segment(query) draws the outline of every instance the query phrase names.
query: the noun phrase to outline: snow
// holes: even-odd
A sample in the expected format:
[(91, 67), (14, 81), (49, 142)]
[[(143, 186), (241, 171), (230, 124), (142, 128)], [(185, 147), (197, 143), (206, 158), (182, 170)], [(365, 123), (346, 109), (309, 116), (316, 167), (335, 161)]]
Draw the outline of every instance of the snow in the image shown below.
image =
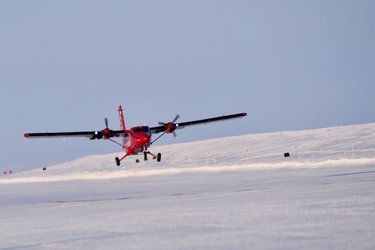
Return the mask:
[[(238, 136), (190, 143), (153, 147), (152, 151), (162, 153), (163, 157), (161, 164), (154, 161), (135, 163), (136, 157), (128, 158), (119, 168), (114, 165), (114, 157), (122, 154), (88, 156), (74, 161), (47, 167), (46, 172), (41, 169), (0, 177), (0, 249), (316, 249), (375, 249), (375, 123), (312, 130)], [(283, 152), (290, 152), (291, 157), (284, 159)]]

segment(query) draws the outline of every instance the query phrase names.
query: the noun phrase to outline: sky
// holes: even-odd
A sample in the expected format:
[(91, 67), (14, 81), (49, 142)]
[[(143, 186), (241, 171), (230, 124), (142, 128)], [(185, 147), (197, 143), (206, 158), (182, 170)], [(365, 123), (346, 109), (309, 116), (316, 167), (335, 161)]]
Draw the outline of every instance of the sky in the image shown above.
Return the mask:
[(158, 144), (169, 144), (246, 134), (317, 128), (375, 122), (375, 1), (325, 1), (277, 0), (243, 1), (171, 1), (8, 1), (0, 0), (0, 111), (1, 117), (0, 170), (18, 170), (45, 166), (89, 155), (122, 151), (117, 145), (106, 141), (90, 141), (84, 138), (25, 140), (22, 134), (29, 132), (100, 130), (104, 128), (104, 118), (108, 117), (111, 129), (120, 129), (116, 107), (123, 104), (127, 126), (145, 125), (154, 126), (160, 121), (170, 121), (179, 113), (181, 122), (246, 111), (249, 115), (244, 119), (179, 130), (177, 138), (165, 137)]

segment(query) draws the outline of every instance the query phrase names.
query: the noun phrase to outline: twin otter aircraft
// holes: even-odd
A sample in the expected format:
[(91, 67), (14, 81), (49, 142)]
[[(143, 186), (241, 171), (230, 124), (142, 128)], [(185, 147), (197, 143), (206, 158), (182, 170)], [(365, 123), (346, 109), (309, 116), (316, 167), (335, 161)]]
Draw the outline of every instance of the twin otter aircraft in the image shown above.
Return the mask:
[[(164, 135), (172, 133), (176, 137), (175, 130), (190, 126), (231, 119), (243, 117), (247, 115), (246, 113), (241, 113), (216, 117), (192, 121), (177, 123), (175, 122), (180, 118), (177, 114), (173, 121), (167, 123), (159, 122), (159, 126), (152, 127), (144, 126), (139, 126), (133, 127), (128, 130), (126, 129), (122, 106), (120, 105), (118, 109), (121, 127), (121, 130), (112, 130), (108, 128), (108, 119), (105, 117), (105, 122), (106, 128), (102, 130), (98, 131), (63, 132), (43, 133), (24, 133), (24, 138), (60, 137), (86, 137), (91, 140), (96, 139), (102, 139), (109, 140), (117, 144), (123, 148), (126, 154), (120, 158), (116, 157), (115, 160), (117, 166), (120, 166), (120, 162), (129, 155), (136, 155), (143, 152), (145, 161), (147, 160), (147, 156), (150, 155), (159, 162), (161, 161), (161, 154), (159, 153), (156, 155), (148, 150), (150, 146)], [(114, 137), (122, 137), (122, 143), (119, 142), (112, 139)], [(152, 141), (152, 134), (158, 134), (162, 133)]]

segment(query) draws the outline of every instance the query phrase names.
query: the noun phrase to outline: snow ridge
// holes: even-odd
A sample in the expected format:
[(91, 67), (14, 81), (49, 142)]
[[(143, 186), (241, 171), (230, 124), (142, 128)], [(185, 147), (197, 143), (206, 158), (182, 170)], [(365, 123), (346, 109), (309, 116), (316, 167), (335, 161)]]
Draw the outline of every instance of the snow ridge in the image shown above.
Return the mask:
[[(0, 184), (81, 180), (110, 179), (195, 172), (225, 171), (247, 169), (306, 168), (330, 167), (339, 164), (352, 166), (375, 163), (375, 123), (368, 124), (334, 127), (319, 129), (299, 131), (281, 132), (262, 134), (254, 134), (163, 146), (156, 146), (152, 148), (152, 152), (161, 152), (163, 156), (161, 164), (151, 160), (147, 162), (134, 163), (136, 158), (142, 159), (142, 156), (133, 156), (124, 160), (121, 167), (116, 167), (114, 163), (114, 157), (122, 154), (122, 152), (114, 154), (88, 156), (72, 161), (48, 167), (46, 172), (39, 169), (28, 171), (9, 177), (0, 179)], [(286, 152), (290, 152), (290, 157), (284, 158)]]

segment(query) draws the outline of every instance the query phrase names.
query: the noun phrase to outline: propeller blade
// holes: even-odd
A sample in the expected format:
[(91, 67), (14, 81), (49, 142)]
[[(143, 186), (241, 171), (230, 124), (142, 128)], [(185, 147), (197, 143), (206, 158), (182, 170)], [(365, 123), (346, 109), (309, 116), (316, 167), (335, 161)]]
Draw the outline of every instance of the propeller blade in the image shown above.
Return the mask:
[(177, 114), (172, 122), (169, 122), (167, 123), (159, 121), (159, 123), (157, 124), (164, 126), (170, 123), (172, 123), (172, 124), (176, 122), (180, 117), (181, 116)]
[(108, 127), (108, 118), (106, 118), (104, 119), (106, 127), (107, 129)]
[(177, 114), (175, 118), (172, 122), (173, 123), (174, 123), (179, 119), (180, 115)]

